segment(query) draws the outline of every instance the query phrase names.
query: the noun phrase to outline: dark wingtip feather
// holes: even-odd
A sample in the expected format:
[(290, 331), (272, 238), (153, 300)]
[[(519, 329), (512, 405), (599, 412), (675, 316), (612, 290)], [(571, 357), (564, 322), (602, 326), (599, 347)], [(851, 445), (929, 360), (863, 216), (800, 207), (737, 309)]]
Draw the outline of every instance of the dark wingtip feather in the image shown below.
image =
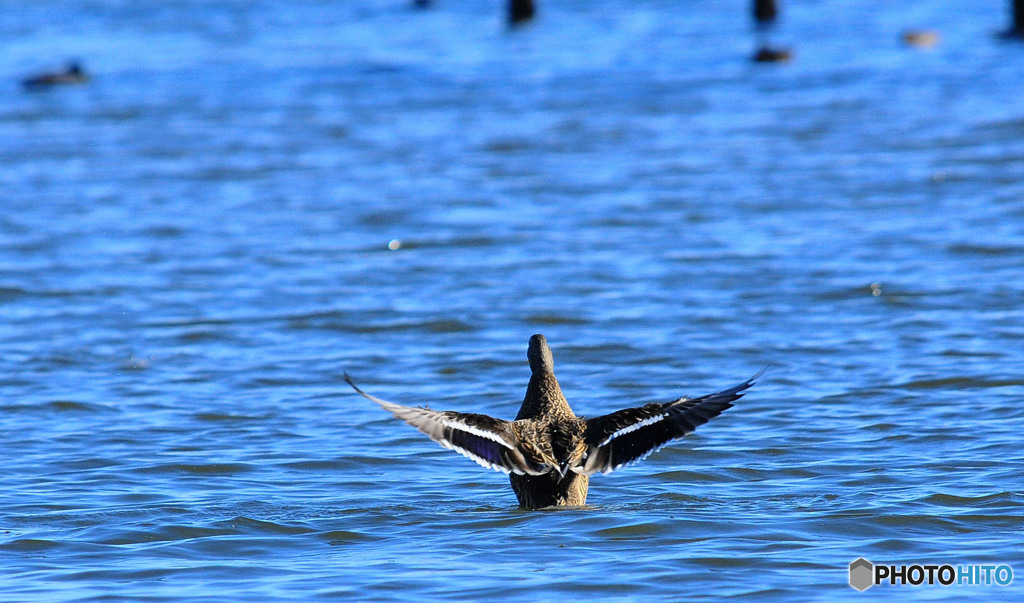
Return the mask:
[(768, 367), (764, 367), (750, 378), (734, 386), (721, 391), (694, 398), (688, 398), (684, 397), (669, 403), (671, 406), (680, 405), (690, 408), (700, 405), (706, 407), (714, 407), (718, 408), (722, 411), (733, 406), (732, 403), (745, 395), (747, 389), (753, 386), (757, 380), (763, 375)]
[(346, 382), (358, 393), (364, 396), (366, 396), (365, 392), (364, 392), (355, 384), (346, 371), (343, 373), (343, 377)]

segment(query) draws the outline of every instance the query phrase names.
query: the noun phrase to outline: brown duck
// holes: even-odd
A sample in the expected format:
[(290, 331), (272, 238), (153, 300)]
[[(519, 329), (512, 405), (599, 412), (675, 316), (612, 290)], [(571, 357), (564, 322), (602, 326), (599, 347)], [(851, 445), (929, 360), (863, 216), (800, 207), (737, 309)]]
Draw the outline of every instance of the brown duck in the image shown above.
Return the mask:
[(639, 461), (671, 441), (683, 437), (730, 407), (754, 382), (757, 376), (724, 391), (692, 399), (682, 398), (666, 403), (652, 403), (588, 419), (576, 416), (563, 395), (553, 370), (553, 357), (544, 335), (531, 336), (527, 355), (532, 373), (523, 404), (513, 422), (480, 414), (430, 410), (426, 408), (405, 406), (385, 401), (363, 392), (346, 374), (345, 379), (357, 392), (421, 431), (446, 448), (452, 449), (486, 467), (510, 474), (511, 485), (522, 507), (533, 509), (556, 506), (580, 506), (585, 504), (590, 476), (598, 472), (606, 474), (619, 468)]

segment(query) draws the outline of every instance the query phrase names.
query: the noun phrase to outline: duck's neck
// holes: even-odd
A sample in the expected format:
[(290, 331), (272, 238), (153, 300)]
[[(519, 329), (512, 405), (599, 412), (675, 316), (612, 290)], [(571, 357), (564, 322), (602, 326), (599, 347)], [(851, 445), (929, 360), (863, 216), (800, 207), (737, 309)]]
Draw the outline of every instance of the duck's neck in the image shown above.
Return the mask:
[(516, 419), (538, 418), (546, 416), (575, 416), (561, 390), (558, 382), (553, 372), (545, 372), (535, 371), (531, 377), (524, 400)]

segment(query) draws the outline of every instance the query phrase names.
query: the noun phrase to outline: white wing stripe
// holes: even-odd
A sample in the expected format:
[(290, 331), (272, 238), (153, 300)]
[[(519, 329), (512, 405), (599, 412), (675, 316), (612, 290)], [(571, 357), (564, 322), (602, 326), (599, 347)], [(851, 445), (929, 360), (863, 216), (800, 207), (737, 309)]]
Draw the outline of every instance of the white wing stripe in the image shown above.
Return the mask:
[(663, 419), (669, 415), (666, 412), (658, 415), (648, 418), (615, 431), (604, 440), (597, 445), (599, 447), (606, 445), (612, 440), (623, 435), (644, 427), (655, 423)]
[(453, 450), (472, 460), (481, 466), (486, 468), (495, 470), (507, 474), (511, 473), (512, 471), (500, 465), (495, 464), (460, 447), (452, 445), (449, 441), (442, 440), (438, 442), (445, 448)]
[(498, 434), (468, 425), (463, 421), (446, 418), (442, 413), (423, 408), (405, 406), (383, 400), (362, 391), (346, 376), (346, 380), (359, 394), (383, 407), (398, 418), (412, 425), (445, 448), (456, 451), (484, 467), (506, 473), (524, 474), (523, 470), (518, 467), (508, 468), (490, 461), (454, 444), (444, 437), (442, 427), (457, 429), (500, 444), (508, 449), (516, 451), (515, 446)]
[(413, 424), (429, 435), (434, 436), (428, 430), (431, 423), (460, 430), (498, 443), (507, 448), (514, 450), (515, 446), (496, 433), (471, 426), (460, 420), (447, 418), (439, 412), (417, 407), (410, 407), (382, 401), (374, 400), (397, 417), (407, 421), (413, 417), (421, 422)]
[(510, 449), (516, 449), (513, 445), (497, 434), (471, 426), (459, 420), (441, 419), (441, 423), (446, 426), (470, 433), (477, 436), (496, 442)]

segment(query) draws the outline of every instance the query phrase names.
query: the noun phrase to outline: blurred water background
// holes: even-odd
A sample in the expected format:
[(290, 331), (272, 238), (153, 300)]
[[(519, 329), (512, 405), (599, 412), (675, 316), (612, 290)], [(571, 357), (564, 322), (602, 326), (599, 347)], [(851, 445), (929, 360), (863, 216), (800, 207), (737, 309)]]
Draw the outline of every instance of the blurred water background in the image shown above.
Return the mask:
[[(1011, 599), (1024, 595), (1024, 404), (1024, 44), (995, 37), (1009, 22), (1008, 1), (785, 0), (775, 30), (756, 34), (744, 0), (568, 0), (540, 2), (534, 23), (509, 31), (502, 1), (438, 0), (424, 11), (403, 0), (181, 1), (14, 0), (0, 10), (0, 430), (0, 599), (15, 601), (113, 600), (514, 599), (690, 598), (799, 599), (875, 596)], [(526, 387), (526, 339), (537, 331), (551, 341), (562, 387), (578, 413), (591, 414), (725, 388), (768, 366), (768, 373), (733, 410), (640, 465), (593, 479), (588, 509), (533, 513), (518, 510), (506, 478), (440, 448), (346, 388), (345, 370), (370, 392), (401, 403), (514, 417)], [(1009, 587), (878, 587), (862, 596), (847, 585), (847, 565), (861, 555), (877, 563), (1006, 563), (1017, 572)], [(25, 92), (21, 77), (77, 58), (93, 77), (89, 84)], [(749, 59), (764, 38), (795, 52), (789, 64), (757, 65)], [(934, 29), (942, 38), (932, 49), (908, 48), (899, 37), (908, 28)]]

